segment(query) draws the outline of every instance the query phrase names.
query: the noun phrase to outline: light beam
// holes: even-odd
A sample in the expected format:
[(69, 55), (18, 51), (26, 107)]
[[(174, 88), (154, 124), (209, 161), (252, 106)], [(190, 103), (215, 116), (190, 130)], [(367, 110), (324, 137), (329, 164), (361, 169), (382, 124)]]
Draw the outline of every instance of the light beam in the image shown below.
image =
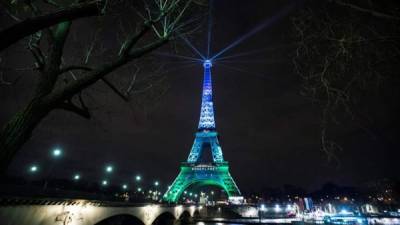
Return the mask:
[(172, 54), (161, 52), (154, 52), (153, 54), (160, 56), (170, 57), (175, 58), (183, 59), (187, 60), (194, 61), (198, 62), (202, 60), (193, 57), (185, 56), (176, 54)]
[(211, 42), (212, 26), (212, 4), (213, 0), (210, 0), (209, 2), (209, 6), (208, 23), (208, 28), (207, 45), (207, 58), (211, 57), (210, 56), (211, 46)]
[(196, 54), (197, 53), (204, 61), (205, 59), (205, 57), (201, 54), (199, 50), (192, 45), (189, 40), (186, 40), (188, 39), (182, 36), (180, 37), (185, 41), (187, 45), (193, 49), (193, 52), (194, 50)]
[(275, 22), (279, 19), (288, 14), (289, 11), (293, 8), (294, 4), (290, 4), (282, 9), (275, 15), (271, 18), (269, 18), (261, 23), (252, 30), (236, 40), (232, 43), (217, 53), (212, 57), (211, 56), (211, 60), (215, 60), (215, 59), (223, 54), (227, 51), (231, 49), (250, 37), (269, 26)]

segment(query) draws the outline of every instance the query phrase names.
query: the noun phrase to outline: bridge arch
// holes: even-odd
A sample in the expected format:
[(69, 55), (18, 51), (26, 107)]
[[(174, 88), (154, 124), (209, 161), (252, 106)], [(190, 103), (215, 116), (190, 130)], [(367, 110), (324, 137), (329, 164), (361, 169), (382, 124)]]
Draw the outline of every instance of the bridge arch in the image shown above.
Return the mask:
[[(179, 222), (180, 220), (181, 224), (191, 224), (193, 222), (193, 218), (190, 212), (186, 210), (184, 211), (183, 211), (179, 217)], [(193, 213), (194, 215), (194, 212)]]
[(173, 225), (175, 221), (177, 218), (170, 212), (163, 212), (155, 218), (155, 219), (152, 223), (152, 225)]
[(184, 220), (190, 218), (191, 216), (190, 212), (186, 210), (182, 212), (179, 218), (180, 220)]
[(106, 218), (94, 224), (95, 225), (145, 225), (138, 217), (128, 214), (117, 214), (119, 215), (114, 215)]

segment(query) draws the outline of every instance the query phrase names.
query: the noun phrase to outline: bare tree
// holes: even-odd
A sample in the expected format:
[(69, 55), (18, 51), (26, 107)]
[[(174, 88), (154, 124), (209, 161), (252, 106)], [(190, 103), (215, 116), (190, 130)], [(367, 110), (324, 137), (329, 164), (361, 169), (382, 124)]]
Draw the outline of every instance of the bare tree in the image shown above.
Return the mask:
[[(51, 0), (35, 1), (12, 1), (14, 7), (7, 10), (14, 19), (21, 20), (13, 28), (0, 33), (1, 34), (14, 33), (16, 38), (8, 40), (5, 47), (31, 33), (27, 41), (27, 48), (35, 60), (33, 71), (37, 74), (37, 80), (33, 96), (27, 105), (7, 122), (0, 133), (0, 172), (4, 173), (16, 153), (29, 138), (37, 125), (51, 112), (56, 109), (61, 109), (75, 113), (85, 118), (90, 118), (91, 114), (83, 96), (81, 92), (101, 80), (114, 92), (126, 101), (130, 93), (146, 89), (148, 83), (146, 79), (138, 80), (135, 72), (125, 92), (116, 87), (106, 76), (121, 67), (149, 53), (190, 30), (194, 19), (195, 5), (192, 0), (183, 1), (179, 0), (127, 1), (122, 0), (116, 1), (59, 1)], [(77, 38), (79, 43), (81, 37), (77, 35), (73, 36), (73, 19), (90, 16), (99, 16), (98, 21), (107, 20), (107, 15), (114, 15), (126, 24), (122, 25), (125, 31), (123, 35), (107, 27), (100, 28), (96, 31), (93, 39), (84, 47), (81, 55), (74, 53), (72, 59), (68, 59), (65, 48), (68, 37)], [(108, 32), (114, 32), (118, 34), (121, 41), (120, 46), (116, 51), (102, 47), (102, 42), (98, 40), (98, 33), (102, 29), (109, 29)], [(128, 10), (130, 14), (136, 14), (134, 22), (125, 22), (118, 10)], [(47, 9), (57, 8), (57, 13), (42, 13)], [(27, 32), (20, 29), (28, 24), (33, 27)], [(103, 52), (103, 61), (92, 59)], [(34, 19), (20, 19), (21, 16), (27, 16)], [(19, 7), (24, 9), (22, 13), (18, 11)], [(162, 79), (146, 78), (158, 81)], [(56, 17), (54, 21), (48, 19)], [(97, 8), (93, 9), (94, 4)]]
[(295, 70), (302, 80), (303, 85), (302, 94), (321, 106), (321, 149), (327, 154), (328, 160), (337, 160), (336, 151), (342, 149), (341, 145), (337, 143), (331, 135), (331, 131), (335, 126), (345, 122), (349, 119), (366, 131), (372, 134), (368, 128), (373, 119), (364, 109), (369, 107), (369, 103), (374, 95), (384, 99), (385, 91), (395, 90), (399, 80), (400, 52), (400, 16), (395, 1), (351, 1), (330, 0), (326, 1), (308, 1), (306, 5), (292, 20), (297, 47), (293, 59)]

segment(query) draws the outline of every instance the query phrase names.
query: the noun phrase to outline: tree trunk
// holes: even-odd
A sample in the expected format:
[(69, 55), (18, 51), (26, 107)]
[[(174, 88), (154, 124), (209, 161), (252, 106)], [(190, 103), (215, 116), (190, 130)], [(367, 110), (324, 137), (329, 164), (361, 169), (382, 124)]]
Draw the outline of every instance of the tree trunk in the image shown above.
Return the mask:
[(8, 167), (11, 163), (13, 158), (17, 152), (22, 146), (31, 136), (33, 130), (42, 119), (50, 112), (50, 108), (40, 99), (33, 99), (28, 105), (25, 109), (15, 114), (11, 120), (4, 126), (0, 134), (0, 175), (4, 175)]

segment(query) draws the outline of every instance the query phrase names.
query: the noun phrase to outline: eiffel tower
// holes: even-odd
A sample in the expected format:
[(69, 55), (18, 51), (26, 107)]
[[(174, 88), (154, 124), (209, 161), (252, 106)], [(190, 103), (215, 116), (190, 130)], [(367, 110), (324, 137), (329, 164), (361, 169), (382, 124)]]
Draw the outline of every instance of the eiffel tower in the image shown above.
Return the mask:
[[(201, 110), (198, 130), (195, 135), (195, 139), (188, 158), (186, 162), (181, 163), (180, 172), (163, 197), (164, 201), (170, 202), (174, 203), (178, 201), (184, 190), (193, 184), (206, 185), (213, 185), (221, 187), (227, 193), (228, 197), (234, 197), (242, 195), (229, 172), (229, 167), (228, 162), (224, 160), (221, 148), (218, 139), (218, 133), (216, 132), (216, 128), (214, 116), (214, 110), (212, 98), (212, 89), (211, 70), (212, 64), (210, 60), (206, 60), (203, 64), (204, 69), (203, 86)], [(206, 150), (211, 150), (212, 160), (203, 159)]]

